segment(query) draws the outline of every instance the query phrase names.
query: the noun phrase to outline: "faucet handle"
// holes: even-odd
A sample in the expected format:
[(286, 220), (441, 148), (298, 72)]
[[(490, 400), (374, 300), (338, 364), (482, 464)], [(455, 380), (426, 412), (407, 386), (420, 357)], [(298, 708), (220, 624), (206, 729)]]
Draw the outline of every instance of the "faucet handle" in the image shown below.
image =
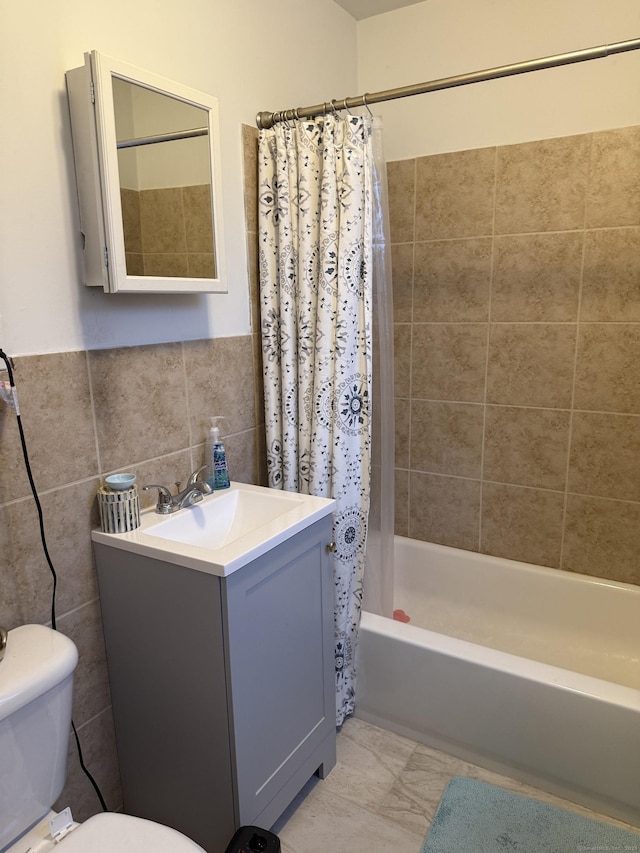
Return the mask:
[(143, 486), (143, 490), (158, 489), (158, 499), (156, 509), (156, 511), (160, 513), (164, 512), (166, 513), (171, 505), (172, 499), (171, 493), (165, 486), (156, 484), (151, 484)]

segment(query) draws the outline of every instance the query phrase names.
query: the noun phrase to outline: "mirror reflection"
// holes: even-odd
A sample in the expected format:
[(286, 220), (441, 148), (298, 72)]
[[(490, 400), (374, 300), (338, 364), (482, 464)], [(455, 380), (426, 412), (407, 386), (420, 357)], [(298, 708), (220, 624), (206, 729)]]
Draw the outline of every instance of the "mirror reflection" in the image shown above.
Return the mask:
[(112, 80), (127, 275), (139, 276), (217, 279), (212, 206), (212, 183), (207, 110), (113, 75)]

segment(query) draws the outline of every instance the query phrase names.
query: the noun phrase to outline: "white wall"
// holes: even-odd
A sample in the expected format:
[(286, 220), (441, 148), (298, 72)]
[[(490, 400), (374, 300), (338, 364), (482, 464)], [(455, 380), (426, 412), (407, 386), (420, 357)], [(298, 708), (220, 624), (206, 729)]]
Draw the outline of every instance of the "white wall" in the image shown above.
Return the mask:
[[(415, 5), (361, 21), (358, 25), (358, 92), (374, 92), (610, 43), (640, 38), (640, 2), (634, 0), (427, 0)], [(595, 61), (378, 104), (374, 111), (384, 117), (386, 159), (394, 160), (434, 153), (513, 143), (640, 124), (640, 50)]]
[[(241, 124), (254, 124), (256, 112), (316, 103), (356, 88), (356, 21), (330, 0), (113, 0), (106, 3), (88, 3), (84, 0), (5, 0), (0, 5), (0, 258), (0, 347), (11, 356), (245, 334), (250, 330), (242, 185)], [(69, 124), (64, 83), (64, 71), (82, 65), (84, 52), (93, 49), (219, 97), (226, 252), (230, 293), (202, 296), (108, 295), (80, 284), (80, 249)]]

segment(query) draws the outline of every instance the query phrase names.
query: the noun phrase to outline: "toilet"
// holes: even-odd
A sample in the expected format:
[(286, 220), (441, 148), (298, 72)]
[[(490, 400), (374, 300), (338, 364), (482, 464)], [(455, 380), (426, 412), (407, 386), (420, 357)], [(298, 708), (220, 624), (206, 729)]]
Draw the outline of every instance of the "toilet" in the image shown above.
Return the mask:
[(203, 848), (179, 832), (151, 821), (117, 813), (101, 813), (80, 824), (73, 823), (67, 809), (57, 816), (50, 808), (60, 795), (65, 781), (68, 740), (70, 732), (73, 674), (78, 658), (77, 649), (69, 638), (43, 625), (25, 625), (9, 631), (4, 657), (0, 662), (0, 853), (47, 853), (54, 849), (61, 853), (204, 853)]

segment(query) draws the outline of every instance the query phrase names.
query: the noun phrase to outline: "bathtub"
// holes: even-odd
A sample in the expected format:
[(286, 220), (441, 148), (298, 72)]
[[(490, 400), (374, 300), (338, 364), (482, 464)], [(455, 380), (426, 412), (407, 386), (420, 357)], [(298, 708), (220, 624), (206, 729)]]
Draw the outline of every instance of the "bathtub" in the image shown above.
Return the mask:
[(618, 583), (396, 537), (394, 607), (410, 619), (407, 623), (365, 612), (362, 616), (357, 669), (356, 717), (640, 826), (640, 587)]

